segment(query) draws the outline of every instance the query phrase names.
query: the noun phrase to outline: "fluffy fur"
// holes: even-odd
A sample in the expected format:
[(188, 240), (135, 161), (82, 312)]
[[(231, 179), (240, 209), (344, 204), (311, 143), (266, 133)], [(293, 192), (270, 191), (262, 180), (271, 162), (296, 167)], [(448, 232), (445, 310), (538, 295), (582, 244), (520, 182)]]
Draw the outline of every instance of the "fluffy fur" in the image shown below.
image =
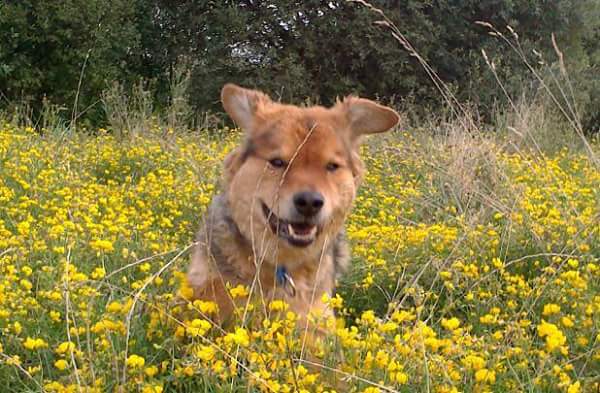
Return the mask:
[[(222, 191), (213, 200), (197, 238), (198, 244), (193, 254), (188, 276), (195, 298), (214, 301), (219, 305), (219, 322), (225, 322), (236, 307), (226, 287), (241, 284), (254, 288), (254, 293), (266, 302), (283, 298), (304, 322), (312, 311), (326, 316), (332, 313), (321, 300), (324, 293), (334, 294), (336, 280), (349, 264), (349, 249), (344, 236), (343, 224), (354, 200), (363, 172), (363, 165), (357, 152), (362, 135), (386, 131), (395, 126), (400, 118), (395, 111), (366, 99), (347, 97), (331, 108), (316, 106), (304, 108), (274, 102), (263, 93), (229, 84), (222, 89), (222, 103), (228, 114), (245, 131), (245, 141), (225, 159)], [(308, 216), (299, 207), (298, 196), (307, 192), (318, 197), (316, 213)], [(276, 269), (283, 266), (295, 284), (295, 291), (276, 281)]]

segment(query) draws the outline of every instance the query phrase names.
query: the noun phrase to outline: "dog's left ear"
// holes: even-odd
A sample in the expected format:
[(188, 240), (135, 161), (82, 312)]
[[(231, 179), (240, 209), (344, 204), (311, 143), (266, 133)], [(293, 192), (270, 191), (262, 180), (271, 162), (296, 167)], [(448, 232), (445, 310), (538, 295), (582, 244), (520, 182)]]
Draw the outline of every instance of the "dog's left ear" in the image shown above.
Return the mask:
[(394, 127), (398, 124), (400, 118), (397, 112), (390, 108), (376, 103), (370, 100), (351, 96), (349, 96), (335, 106), (343, 112), (349, 124), (352, 142), (358, 140), (362, 135), (385, 132)]

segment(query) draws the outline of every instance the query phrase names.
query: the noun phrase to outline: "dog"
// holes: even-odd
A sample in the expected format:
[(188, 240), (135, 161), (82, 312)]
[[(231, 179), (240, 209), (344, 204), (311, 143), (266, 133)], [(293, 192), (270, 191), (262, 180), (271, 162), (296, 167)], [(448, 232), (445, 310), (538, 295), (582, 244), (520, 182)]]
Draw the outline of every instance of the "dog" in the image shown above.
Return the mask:
[(337, 280), (349, 265), (350, 255), (343, 227), (349, 213), (365, 168), (359, 156), (359, 147), (364, 135), (388, 131), (398, 124), (399, 116), (394, 110), (367, 99), (349, 96), (329, 108), (319, 106), (301, 107), (275, 102), (262, 92), (243, 88), (233, 84), (226, 84), (221, 91), (221, 101), (226, 112), (244, 132), (244, 141), (225, 158), (222, 192), (214, 197), (198, 235), (187, 277), (194, 299), (213, 301), (218, 307), (218, 323), (224, 323), (235, 313), (237, 300), (230, 295), (229, 288), (242, 284), (267, 303), (276, 299), (284, 300), (304, 326), (309, 323), (309, 315), (333, 316), (333, 312), (323, 298), (323, 294), (333, 296)]

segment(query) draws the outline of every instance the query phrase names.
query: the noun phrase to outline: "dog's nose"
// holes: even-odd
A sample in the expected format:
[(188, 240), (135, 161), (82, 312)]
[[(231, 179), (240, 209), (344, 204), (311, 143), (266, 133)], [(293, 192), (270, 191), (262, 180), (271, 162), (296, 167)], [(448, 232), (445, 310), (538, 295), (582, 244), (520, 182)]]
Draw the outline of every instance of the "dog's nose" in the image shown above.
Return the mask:
[(320, 211), (324, 204), (324, 198), (322, 194), (318, 192), (312, 192), (306, 191), (304, 192), (300, 192), (294, 195), (293, 201), (297, 211), (302, 215), (306, 217), (311, 217), (316, 215)]

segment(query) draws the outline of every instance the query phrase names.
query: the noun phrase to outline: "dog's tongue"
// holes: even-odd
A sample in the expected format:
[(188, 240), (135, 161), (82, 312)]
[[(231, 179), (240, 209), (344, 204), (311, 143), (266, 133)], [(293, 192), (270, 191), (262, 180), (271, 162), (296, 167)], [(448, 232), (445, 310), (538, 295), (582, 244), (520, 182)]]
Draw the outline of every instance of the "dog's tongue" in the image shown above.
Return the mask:
[(298, 235), (306, 235), (310, 234), (314, 226), (306, 223), (295, 223), (291, 225), (294, 233)]

